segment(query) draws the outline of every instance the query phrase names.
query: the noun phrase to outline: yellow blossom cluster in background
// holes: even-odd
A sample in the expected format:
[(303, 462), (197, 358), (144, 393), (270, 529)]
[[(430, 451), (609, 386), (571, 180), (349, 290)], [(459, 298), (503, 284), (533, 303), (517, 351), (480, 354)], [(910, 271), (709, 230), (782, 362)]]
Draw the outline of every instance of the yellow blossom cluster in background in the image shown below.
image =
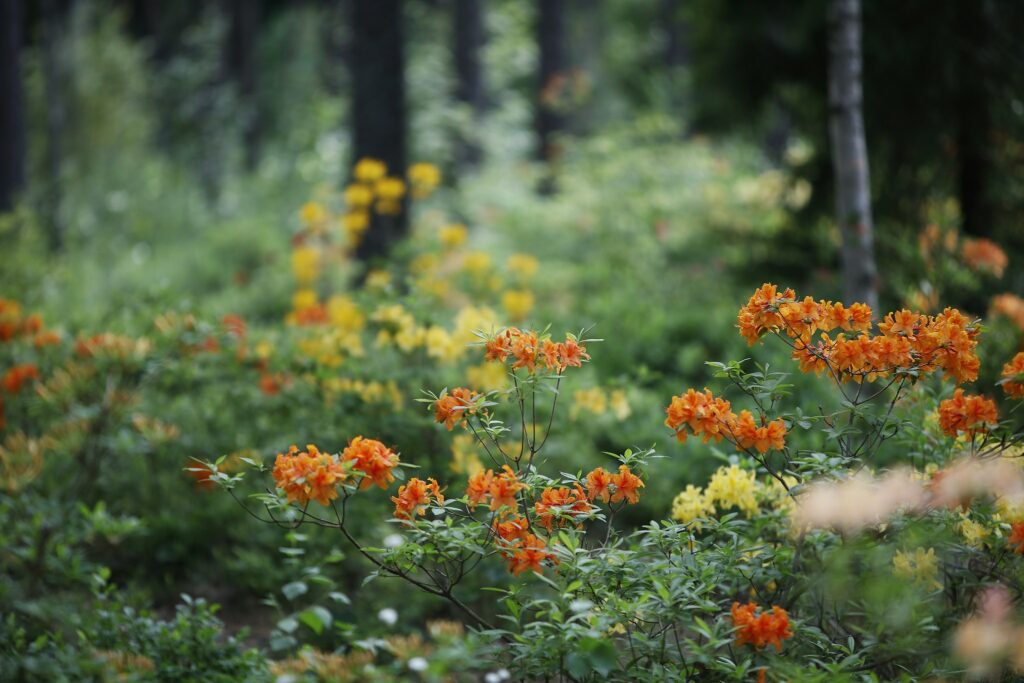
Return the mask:
[(893, 559), (894, 573), (898, 576), (910, 579), (924, 587), (941, 589), (942, 585), (937, 579), (938, 569), (938, 561), (933, 548), (916, 548), (913, 552), (897, 551)]
[(607, 390), (601, 387), (593, 387), (576, 390), (573, 395), (573, 403), (570, 413), (571, 419), (578, 419), (582, 414), (587, 413), (597, 416), (611, 414), (617, 421), (625, 421), (631, 414), (631, 409), (624, 389)]

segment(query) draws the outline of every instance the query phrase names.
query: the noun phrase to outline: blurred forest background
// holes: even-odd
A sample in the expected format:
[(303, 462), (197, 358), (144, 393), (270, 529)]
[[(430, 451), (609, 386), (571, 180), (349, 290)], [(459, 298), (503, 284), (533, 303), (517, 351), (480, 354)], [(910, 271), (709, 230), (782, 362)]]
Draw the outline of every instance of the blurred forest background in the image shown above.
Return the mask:
[[(1024, 312), (1024, 3), (1002, 0), (921, 0), (857, 2), (697, 0), (0, 0), (0, 295), (42, 318), (62, 339), (148, 340), (98, 367), (13, 350), (0, 369), (31, 361), (44, 370), (33, 404), (9, 391), (3, 448), (0, 610), (10, 643), (50, 638), (18, 665), (42, 671), (69, 655), (72, 629), (88, 631), (96, 592), (118, 585), (123, 603), (168, 619), (182, 592), (219, 602), (229, 631), (280, 654), (312, 641), (326, 648), (381, 626), (378, 610), (399, 606), (409, 627), (450, 613), (425, 598), (359, 591), (366, 565), (315, 531), (281, 540), (187, 470), (197, 457), (269, 457), (293, 443), (340, 443), (356, 433), (376, 434), (437, 474), (465, 477), (469, 446), (438, 432), (413, 400), (421, 388), (451, 385), (477, 367), (452, 350), (470, 319), (576, 330), (593, 325), (595, 361), (565, 409), (573, 428), (552, 443), (569, 467), (584, 467), (599, 452), (664, 441), (662, 402), (683, 383), (707, 381), (704, 361), (749, 355), (776, 361), (767, 349), (748, 350), (732, 329), (741, 292), (770, 280), (837, 301), (847, 293), (933, 312), (949, 304), (986, 319), (1002, 360), (1020, 346)], [(361, 158), (379, 158), (397, 178), (418, 162), (438, 167), (441, 181), (426, 199), (404, 195), (397, 215), (373, 218), (366, 234), (319, 259), (315, 275), (302, 272), (303, 249), (345, 229), (343, 192)], [(718, 465), (690, 443), (622, 524), (667, 517), (673, 493)], [(321, 302), (360, 338), (311, 336), (303, 323)], [(411, 350), (380, 342), (405, 324), (398, 303), (425, 335)], [(867, 154), (850, 180), (839, 149), (859, 141)], [(294, 586), (299, 566), (333, 590)], [(839, 41), (859, 29), (857, 67)], [(366, 513), (368, 531), (383, 539), (391, 529)], [(846, 112), (862, 121), (862, 138), (842, 125)], [(224, 315), (244, 320), (249, 335), (237, 334)], [(862, 200), (857, 217), (848, 216), (852, 190)], [(999, 372), (995, 356), (982, 370), (990, 380)], [(122, 604), (99, 618), (124, 619)]]

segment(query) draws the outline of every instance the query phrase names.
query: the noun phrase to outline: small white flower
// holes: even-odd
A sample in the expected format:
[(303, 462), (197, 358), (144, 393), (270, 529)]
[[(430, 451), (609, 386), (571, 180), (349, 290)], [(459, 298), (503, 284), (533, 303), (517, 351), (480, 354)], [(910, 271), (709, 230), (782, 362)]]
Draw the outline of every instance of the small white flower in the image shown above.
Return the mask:
[(511, 677), (510, 673), (507, 669), (501, 668), (496, 673), (500, 681), (501, 680), (509, 680)]
[(398, 619), (398, 612), (394, 609), (389, 607), (381, 609), (378, 613), (378, 618), (384, 623), (389, 626), (395, 625)]
[(417, 656), (418, 657), (411, 658), (408, 662), (408, 668), (413, 671), (420, 672), (425, 671), (428, 667), (428, 662), (425, 658)]
[(383, 539), (384, 546), (390, 549), (394, 549), (399, 547), (404, 544), (404, 539), (401, 534), (393, 533), (395, 534), (390, 534)]
[(500, 676), (495, 672), (488, 672), (484, 678), (485, 683), (498, 683), (502, 680)]

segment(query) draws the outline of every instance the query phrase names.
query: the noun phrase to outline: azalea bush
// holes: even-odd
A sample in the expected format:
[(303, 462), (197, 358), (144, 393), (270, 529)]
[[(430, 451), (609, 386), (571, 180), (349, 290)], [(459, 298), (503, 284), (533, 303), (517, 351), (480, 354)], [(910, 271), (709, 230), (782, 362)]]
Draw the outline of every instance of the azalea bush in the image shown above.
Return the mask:
[[(655, 521), (634, 530), (616, 523), (616, 515), (641, 497), (646, 481), (673, 465), (652, 449), (628, 449), (588, 472), (566, 472), (545, 448), (558, 426), (558, 398), (600, 345), (577, 334), (563, 337), (511, 328), (480, 333), (484, 360), (505, 367), (511, 387), (482, 392), (459, 386), (422, 398), (443, 428), (465, 430), (486, 454), (486, 461), (459, 491), (431, 472), (413, 478), (400, 455), (380, 441), (356, 435), (336, 454), (311, 445), (278, 454), (272, 467), (253, 461), (254, 468), (270, 473), (274, 486), (239, 502), (267, 523), (292, 529), (308, 523), (335, 531), (372, 565), (367, 581), (404, 582), (451, 604), (496, 660), (523, 677), (673, 680), (696, 677), (823, 680), (952, 674), (966, 667), (989, 673), (1013, 666), (1013, 605), (1024, 549), (1024, 474), (1014, 458), (1024, 450), (993, 399), (962, 390), (977, 377), (980, 325), (951, 308), (933, 317), (901, 309), (876, 322), (869, 307), (811, 299), (765, 284), (740, 311), (736, 325), (751, 345), (770, 337), (788, 346), (798, 369), (832, 385), (835, 399), (813, 410), (794, 402), (787, 374), (734, 362), (709, 364), (734, 399), (709, 389), (684, 391), (668, 402), (665, 424), (680, 442), (696, 437), (728, 461), (705, 486), (688, 485), (672, 504), (672, 521)], [(394, 488), (392, 521), (402, 540), (376, 548), (357, 537), (348, 513), (351, 502)], [(1024, 393), (1024, 353), (1005, 365), (1002, 389), (1010, 400)], [(246, 475), (221, 472), (209, 462), (211, 478), (234, 494)], [(490, 577), (483, 585), (471, 583), (474, 573)], [(499, 581), (495, 566), (509, 573)]]

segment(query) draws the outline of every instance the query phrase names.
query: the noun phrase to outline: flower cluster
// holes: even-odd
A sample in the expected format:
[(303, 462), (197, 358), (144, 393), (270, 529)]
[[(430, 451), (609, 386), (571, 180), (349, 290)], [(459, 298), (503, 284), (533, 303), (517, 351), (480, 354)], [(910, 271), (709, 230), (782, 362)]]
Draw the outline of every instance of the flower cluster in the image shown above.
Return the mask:
[(328, 506), (338, 495), (337, 488), (347, 479), (347, 473), (342, 463), (336, 456), (321, 452), (314, 444), (308, 444), (305, 451), (301, 451), (293, 444), (286, 453), (278, 454), (273, 469), (273, 476), (278, 488), (284, 491), (289, 502), (306, 506), (311, 500)]
[(1024, 352), (1019, 352), (1002, 367), (1002, 378), (1000, 382), (1006, 395), (1013, 398), (1024, 398), (1024, 365)]
[(532, 374), (540, 366), (561, 375), (568, 367), (582, 367), (582, 363), (590, 360), (585, 344), (574, 335), (568, 334), (563, 342), (554, 342), (531, 331), (523, 331), (513, 327), (502, 330), (487, 339), (485, 357), (487, 361), (505, 362), (511, 359), (513, 369), (525, 368)]
[(39, 379), (39, 372), (36, 364), (24, 364), (16, 365), (8, 369), (0, 381), (0, 386), (7, 394), (18, 394), (27, 382)]
[(392, 471), (399, 463), (399, 456), (380, 441), (356, 435), (342, 453), (342, 459), (346, 461), (352, 461), (354, 469), (363, 475), (359, 485), (360, 490), (376, 485), (385, 490), (395, 478)]
[(394, 515), (397, 519), (408, 520), (425, 514), (426, 508), (432, 501), (437, 505), (443, 505), (445, 500), (441, 489), (436, 480), (430, 477), (427, 481), (412, 477), (407, 483), (399, 487), (397, 496), (390, 498), (395, 505)]
[[(906, 310), (889, 313), (878, 326), (880, 335), (869, 334), (873, 314), (868, 306), (856, 302), (848, 308), (841, 304), (807, 297), (799, 301), (791, 288), (780, 293), (775, 285), (764, 284), (738, 313), (738, 328), (751, 345), (769, 332), (787, 337), (802, 371), (819, 373), (830, 368), (840, 380), (869, 381), (912, 370), (918, 375), (939, 370), (959, 383), (975, 381), (980, 363), (975, 351), (979, 326), (955, 309), (948, 308), (938, 315), (928, 316)], [(833, 340), (829, 333), (840, 329)]]
[(538, 523), (550, 531), (555, 526), (559, 526), (567, 520), (574, 520), (577, 516), (590, 514), (593, 510), (593, 506), (589, 502), (587, 493), (577, 484), (572, 487), (548, 487), (542, 490), (540, 498), (534, 505)]
[(665, 425), (673, 430), (679, 442), (685, 442), (689, 434), (701, 437), (704, 443), (713, 440), (717, 443), (725, 438), (743, 449), (756, 449), (761, 455), (771, 449), (780, 450), (785, 449), (786, 423), (781, 419), (768, 421), (763, 414), (758, 421), (748, 410), (742, 410), (738, 416), (733, 412), (729, 401), (715, 396), (706, 387), (702, 393), (691, 389), (681, 395), (673, 397), (666, 411)]
[(517, 505), (516, 497), (519, 492), (526, 488), (526, 484), (520, 482), (516, 473), (510, 466), (504, 465), (501, 471), (497, 474), (491, 469), (478, 472), (469, 478), (466, 494), (471, 508), (488, 502), (492, 512), (505, 507), (515, 509)]
[(450, 432), (455, 425), (464, 420), (471, 414), (475, 412), (478, 394), (467, 388), (461, 387), (452, 389), (451, 394), (446, 390), (441, 393), (434, 402), (435, 420), (439, 423), (443, 423)]
[(737, 646), (749, 644), (758, 649), (773, 645), (777, 651), (781, 651), (783, 640), (793, 637), (787, 611), (777, 605), (772, 607), (772, 611), (761, 610), (758, 604), (751, 602), (745, 605), (734, 602), (731, 609), (731, 615), (733, 624), (736, 629), (735, 637)]
[(962, 389), (957, 388), (952, 398), (944, 400), (939, 404), (939, 424), (944, 434), (955, 437), (962, 433), (971, 436), (988, 431), (998, 423), (998, 413), (995, 403), (990, 399), (977, 395), (965, 395)]
[(990, 239), (984, 238), (977, 239), (964, 239), (961, 250), (964, 263), (974, 270), (987, 272), (997, 278), (1002, 277), (1009, 262), (1008, 256), (1002, 248)]

